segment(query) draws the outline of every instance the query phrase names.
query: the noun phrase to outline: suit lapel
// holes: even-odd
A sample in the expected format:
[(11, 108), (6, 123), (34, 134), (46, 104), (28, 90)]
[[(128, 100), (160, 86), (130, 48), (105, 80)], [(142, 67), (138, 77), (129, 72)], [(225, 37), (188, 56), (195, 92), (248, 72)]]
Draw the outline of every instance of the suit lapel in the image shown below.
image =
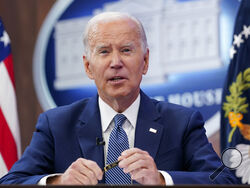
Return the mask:
[(156, 120), (160, 118), (160, 116), (155, 107), (151, 99), (149, 99), (141, 90), (141, 99), (140, 106), (138, 114), (136, 129), (135, 134), (135, 147), (139, 148), (143, 150), (148, 151), (150, 155), (154, 158), (158, 150), (163, 130), (163, 126), (156, 121)]
[(101, 145), (97, 145), (96, 142), (96, 138), (102, 138), (102, 131), (100, 118), (100, 114), (98, 104), (98, 96), (91, 98), (86, 106), (79, 119), (80, 120), (78, 125), (77, 126), (77, 134), (79, 142), (83, 155), (84, 158), (95, 161), (99, 166), (101, 168), (105, 167), (104, 166), (104, 147)]
[[(99, 165), (100, 169), (104, 167), (104, 147), (96, 145), (96, 138), (102, 138), (102, 131), (100, 118), (100, 114), (98, 104), (98, 94), (96, 96), (90, 99), (83, 111), (79, 119), (79, 122), (76, 128), (78, 138), (82, 153), (84, 158), (95, 161)], [(136, 147), (149, 152), (150, 155), (154, 158), (158, 150), (163, 130), (163, 126), (156, 121), (160, 118), (160, 116), (155, 107), (152, 101), (141, 91), (141, 99), (140, 106), (138, 114), (137, 122), (135, 134), (135, 147)], [(103, 181), (98, 183), (104, 183), (104, 179)]]

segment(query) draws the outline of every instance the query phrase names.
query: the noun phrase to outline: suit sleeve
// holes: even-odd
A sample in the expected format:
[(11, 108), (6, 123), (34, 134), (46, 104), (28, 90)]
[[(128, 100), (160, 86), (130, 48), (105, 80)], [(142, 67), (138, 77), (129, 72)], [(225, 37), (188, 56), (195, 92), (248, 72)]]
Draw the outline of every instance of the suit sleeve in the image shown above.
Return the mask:
[(183, 155), (184, 161), (184, 171), (167, 171), (171, 176), (173, 180), (174, 184), (222, 184), (239, 183), (238, 180), (230, 170), (226, 168), (212, 181), (209, 177), (216, 169), (222, 165), (220, 159), (217, 155), (213, 149), (206, 136), (202, 118), (199, 112), (193, 112), (187, 124), (185, 134), (184, 132), (183, 147), (184, 151)]
[(36, 126), (36, 130), (33, 135), (30, 145), (26, 149), (20, 160), (15, 163), (7, 175), (6, 175), (0, 179), (0, 184), (37, 184), (41, 178), (48, 174), (52, 173), (54, 153), (53, 142), (53, 138), (49, 128), (48, 120), (45, 113), (40, 115), (38, 122)]

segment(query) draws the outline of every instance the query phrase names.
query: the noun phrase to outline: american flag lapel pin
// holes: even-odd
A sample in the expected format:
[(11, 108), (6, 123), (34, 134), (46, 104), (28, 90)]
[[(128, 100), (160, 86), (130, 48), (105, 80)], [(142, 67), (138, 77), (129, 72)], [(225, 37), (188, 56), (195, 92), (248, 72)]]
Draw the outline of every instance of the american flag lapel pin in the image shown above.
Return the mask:
[(149, 132), (156, 133), (157, 133), (157, 130), (153, 128), (151, 128), (150, 127)]

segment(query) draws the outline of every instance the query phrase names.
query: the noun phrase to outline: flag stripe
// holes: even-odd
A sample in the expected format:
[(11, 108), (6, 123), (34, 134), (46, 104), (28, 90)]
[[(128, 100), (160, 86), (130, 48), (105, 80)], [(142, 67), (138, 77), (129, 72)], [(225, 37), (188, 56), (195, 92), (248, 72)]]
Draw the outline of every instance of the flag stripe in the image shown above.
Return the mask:
[(8, 170), (4, 161), (0, 152), (0, 177), (1, 177), (7, 173), (8, 171)]
[[(17, 149), (16, 144), (11, 132), (3, 114), (1, 108), (0, 109), (0, 123), (1, 121), (0, 128), (0, 142), (2, 143), (0, 146), (0, 151), (4, 161), (9, 171), (10, 169), (17, 159)], [(11, 148), (13, 149), (8, 149)]]
[(19, 128), (16, 107), (16, 102), (15, 91), (10, 78), (8, 72), (6, 68), (5, 63), (0, 63), (0, 87), (1, 85), (0, 94), (0, 107), (7, 123), (9, 127), (17, 145), (18, 156), (22, 155), (21, 154), (20, 137), (19, 132)]
[(12, 54), (10, 54), (6, 59), (5, 57), (4, 63), (7, 70), (10, 78), (12, 82), (12, 84), (14, 87), (15, 88), (14, 76), (13, 65), (12, 58)]

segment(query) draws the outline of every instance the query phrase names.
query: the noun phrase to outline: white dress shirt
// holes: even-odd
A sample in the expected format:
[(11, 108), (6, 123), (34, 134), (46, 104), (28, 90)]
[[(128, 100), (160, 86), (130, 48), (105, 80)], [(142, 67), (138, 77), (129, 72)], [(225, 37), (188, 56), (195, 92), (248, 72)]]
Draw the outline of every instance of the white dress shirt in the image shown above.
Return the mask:
[[(106, 164), (107, 153), (109, 140), (109, 137), (115, 125), (113, 119), (117, 113), (117, 112), (106, 103), (99, 97), (98, 103), (99, 103), (100, 114), (102, 127), (103, 140), (105, 141), (104, 149), (105, 163)], [(128, 136), (129, 148), (133, 148), (134, 146), (135, 129), (137, 120), (137, 116), (139, 108), (140, 102), (140, 97), (139, 95), (135, 101), (134, 101), (132, 105), (129, 106), (122, 114), (126, 116), (126, 118), (127, 118), (122, 126), (122, 127)]]
[[(102, 129), (102, 133), (103, 139), (105, 142), (104, 149), (105, 165), (106, 163), (108, 146), (109, 138), (110, 134), (114, 127), (114, 122), (113, 118), (118, 113), (100, 98), (99, 96), (98, 101), (100, 112), (101, 123)], [(127, 118), (122, 126), (128, 137), (129, 145), (130, 149), (134, 147), (135, 133), (136, 125), (138, 114), (140, 103), (140, 94), (139, 94), (135, 101), (123, 112), (122, 113)], [(172, 178), (167, 172), (163, 171), (159, 171), (163, 176), (167, 185), (174, 185), (173, 182)], [(46, 185), (47, 178), (52, 176), (61, 175), (59, 174), (52, 174), (42, 178), (38, 183), (38, 185)]]

